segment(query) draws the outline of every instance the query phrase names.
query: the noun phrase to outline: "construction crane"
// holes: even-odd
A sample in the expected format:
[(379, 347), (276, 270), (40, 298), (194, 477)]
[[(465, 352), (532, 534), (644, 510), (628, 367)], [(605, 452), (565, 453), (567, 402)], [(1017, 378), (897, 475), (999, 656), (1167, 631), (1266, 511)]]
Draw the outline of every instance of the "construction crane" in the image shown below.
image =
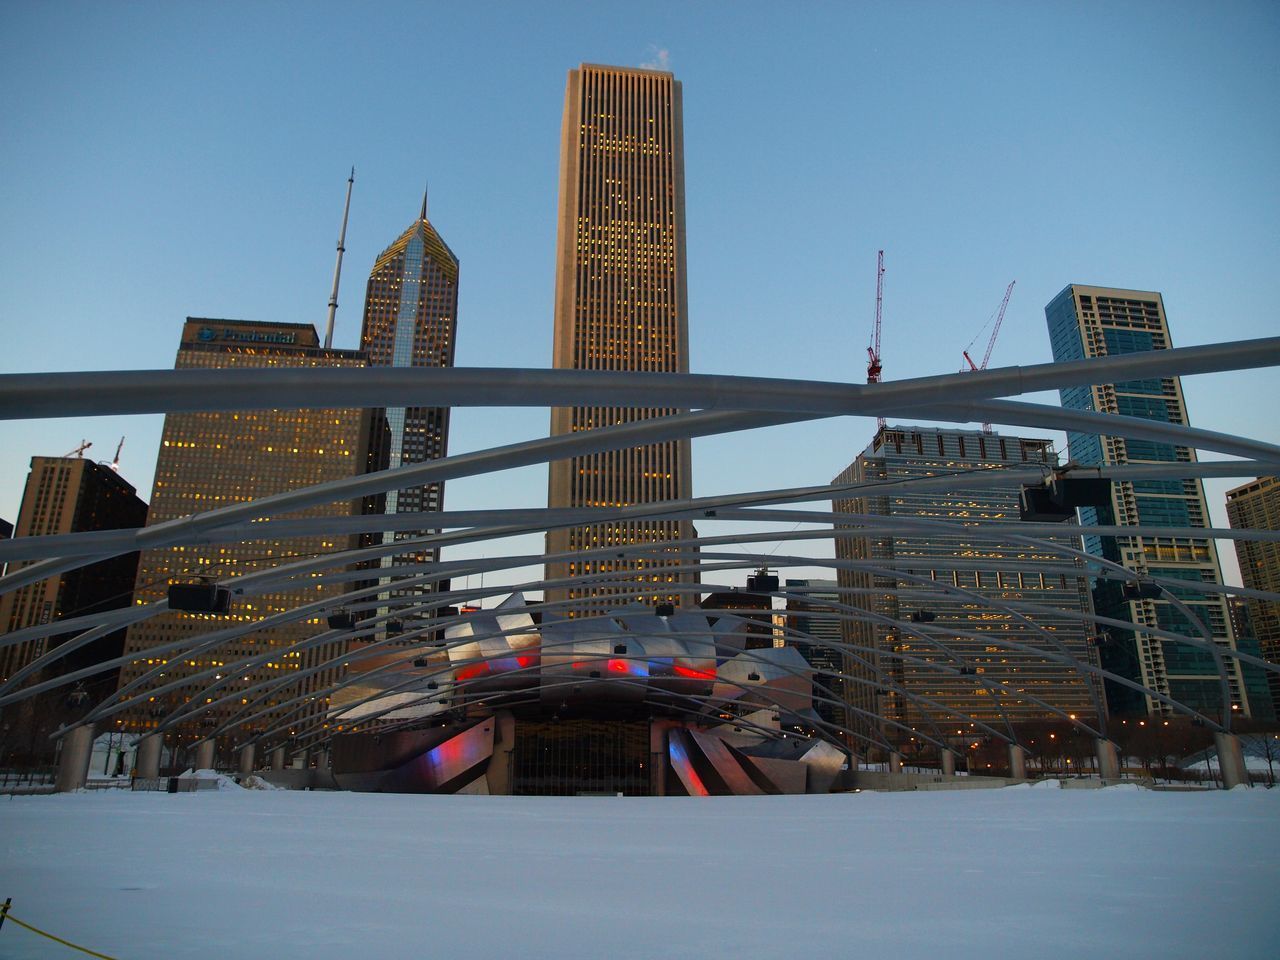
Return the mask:
[[(882, 370), (881, 351), (881, 333), (884, 263), (884, 250), (879, 250), (877, 261), (876, 300), (873, 335), (871, 343), (868, 347), (867, 384), (880, 383)], [(877, 417), (877, 430), (883, 429), (886, 424), (885, 417)]]
[[(980, 365), (975, 364), (969, 352), (969, 348), (973, 346), (983, 331), (980, 329), (963, 353), (964, 358), (968, 365), (969, 370), (964, 372), (974, 372), (986, 369), (990, 360), (996, 340), (1000, 331), (1007, 307), (1016, 281), (1010, 281), (996, 314), (990, 337), (987, 344), (986, 350)], [(982, 432), (988, 435), (992, 434), (992, 425), (985, 422), (982, 426)]]
[(92, 446), (92, 443), (83, 439), (81, 444), (76, 448), (64, 455), (64, 458), (78, 457), (83, 458), (84, 452)]
[(114, 457), (110, 465), (110, 468), (117, 473), (119, 472), (119, 464), (121, 451), (125, 440), (125, 436), (122, 436), (116, 449)]

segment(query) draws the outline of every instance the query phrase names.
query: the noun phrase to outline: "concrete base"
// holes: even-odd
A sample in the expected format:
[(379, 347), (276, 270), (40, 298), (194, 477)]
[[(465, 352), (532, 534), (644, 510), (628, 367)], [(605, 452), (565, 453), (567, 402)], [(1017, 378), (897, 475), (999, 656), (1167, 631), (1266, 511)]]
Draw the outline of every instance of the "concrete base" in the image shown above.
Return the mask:
[(496, 725), (494, 741), (494, 749), (485, 776), (488, 795), (510, 795), (512, 790), (513, 768), (513, 756), (515, 733), (515, 718), (509, 711), (497, 711), (495, 715)]
[(92, 753), (94, 730), (92, 724), (83, 724), (72, 728), (63, 736), (60, 756), (55, 781), (55, 792), (71, 792), (84, 788), (87, 781), (88, 769)]
[(1018, 780), (1025, 780), (1027, 777), (1026, 766), (1026, 752), (1024, 748), (1015, 744), (1010, 744), (1008, 748), (1010, 768), (1010, 778)]
[(944, 776), (954, 776), (956, 771), (956, 755), (952, 750), (947, 750), (942, 752), (940, 759), (941, 761), (941, 771)]
[(194, 769), (213, 769), (215, 762), (215, 754), (216, 742), (210, 740), (202, 741), (197, 745)]
[(330, 766), (330, 754), (329, 750), (325, 749), (317, 752), (315, 766), (317, 770), (327, 770)]
[(901, 754), (896, 752), (891, 752), (888, 756), (888, 770), (890, 773), (899, 774), (902, 772), (902, 764), (903, 758)]
[(160, 758), (163, 742), (162, 734), (150, 734), (142, 737), (137, 745), (135, 764), (136, 777), (146, 779), (154, 779), (159, 777)]
[(1096, 753), (1100, 778), (1104, 780), (1120, 780), (1121, 772), (1115, 743), (1109, 740), (1098, 738), (1096, 742)]
[(270, 768), (273, 770), (280, 770), (284, 769), (285, 763), (285, 749), (282, 745), (273, 749), (270, 755)]
[(255, 767), (255, 744), (248, 744), (241, 748), (239, 754), (238, 773), (246, 775), (252, 773)]
[(1224, 789), (1230, 789), (1236, 786), (1250, 783), (1241, 745), (1239, 738), (1232, 734), (1217, 732), (1214, 737)]

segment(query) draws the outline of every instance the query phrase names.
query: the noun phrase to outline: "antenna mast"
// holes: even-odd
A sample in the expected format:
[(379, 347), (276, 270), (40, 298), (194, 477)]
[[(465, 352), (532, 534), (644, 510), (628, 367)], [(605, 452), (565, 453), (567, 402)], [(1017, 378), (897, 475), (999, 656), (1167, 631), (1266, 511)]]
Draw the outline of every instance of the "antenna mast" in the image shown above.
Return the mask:
[(331, 349), (338, 301), (337, 300), (343, 256), (345, 249), (345, 235), (347, 227), (350, 202), (354, 178), (354, 165), (349, 176), (341, 230), (337, 245), (336, 263), (332, 291), (328, 306), (328, 316), (324, 344), (324, 349)]
[[(884, 250), (879, 250), (877, 261), (876, 302), (872, 343), (868, 347), (867, 384), (880, 383), (882, 369), (881, 354), (881, 332), (884, 262)], [(883, 429), (886, 424), (885, 417), (877, 417), (877, 429)]]

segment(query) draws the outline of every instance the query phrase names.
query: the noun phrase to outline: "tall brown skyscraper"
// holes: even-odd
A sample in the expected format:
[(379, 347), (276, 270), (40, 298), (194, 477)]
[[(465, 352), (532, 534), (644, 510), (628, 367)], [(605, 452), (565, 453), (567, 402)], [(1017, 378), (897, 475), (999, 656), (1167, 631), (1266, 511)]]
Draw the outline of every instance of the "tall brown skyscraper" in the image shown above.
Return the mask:
[[(1230, 524), (1236, 528), (1249, 528), (1273, 531), (1280, 530), (1280, 477), (1262, 477), (1228, 491), (1226, 508)], [(1280, 543), (1255, 540), (1236, 540), (1235, 545), (1243, 586), (1256, 590), (1280, 592)], [(1280, 663), (1280, 603), (1249, 598), (1247, 604), (1250, 619), (1264, 658), (1274, 663)], [(1280, 674), (1267, 673), (1271, 697), (1280, 708)]]
[[(568, 72), (561, 141), (553, 365), (557, 368), (670, 372), (689, 372), (681, 84), (669, 72), (585, 64)], [(690, 497), (690, 444), (686, 439), (579, 457), (550, 464), (549, 507), (612, 507)], [(658, 544), (691, 535), (691, 525), (677, 521), (638, 521), (577, 527), (547, 534), (549, 554), (647, 542)], [(653, 603), (667, 601), (661, 585), (682, 578), (662, 571), (662, 559), (548, 563), (548, 579), (624, 569), (635, 572), (630, 579), (652, 585), (654, 591), (638, 598)], [(552, 436), (678, 413), (673, 409), (636, 409), (603, 406), (553, 409)], [(548, 599), (609, 595), (627, 588), (618, 585), (548, 591)]]
[[(78, 457), (51, 457), (33, 456), (15, 533), (19, 537), (141, 527), (147, 518), (147, 505), (136, 496), (135, 489), (108, 466)], [(0, 596), (0, 633), (128, 606), (138, 564), (137, 552), (96, 562)], [(77, 700), (64, 687), (0, 709), (0, 766), (16, 757), (47, 759), (54, 747), (47, 735), (61, 723), (71, 722), (73, 711), (67, 708)], [(120, 656), (125, 633), (122, 629), (86, 645), (31, 676), (29, 684)], [(5, 680), (75, 634), (71, 633), (0, 648), (0, 680)], [(114, 689), (116, 671), (90, 677), (83, 684), (86, 701), (102, 699)], [(14, 563), (14, 570), (26, 564)]]
[[(360, 408), (173, 413), (166, 415), (155, 476), (150, 524), (365, 472), (367, 463), (368, 413)], [(293, 580), (268, 593), (236, 599), (227, 615), (170, 612), (130, 627), (125, 650), (137, 658), (120, 672), (123, 684), (163, 663), (168, 679), (219, 667), (238, 659), (281, 651), (258, 667), (227, 679), (222, 696), (327, 660), (339, 652), (335, 643), (301, 653), (283, 651), (287, 646), (327, 630), (323, 616), (253, 631), (212, 651), (171, 659), (169, 654), (151, 652), (158, 645), (253, 621), (343, 592), (345, 586)], [(175, 364), (178, 369), (366, 366), (362, 352), (324, 349), (312, 325), (187, 318)], [(298, 559), (344, 550), (355, 544), (351, 536), (318, 535), (232, 543), (180, 546), (142, 552), (134, 601), (140, 605), (165, 598), (170, 582), (192, 582), (197, 576), (234, 577)], [(204, 678), (187, 690), (147, 709), (132, 712), (122, 724), (143, 731), (184, 702), (184, 697), (214, 681)], [(359, 508), (348, 501), (313, 506), (288, 515), (292, 517), (344, 516)], [(303, 691), (286, 685), (260, 707), (285, 700)], [(338, 677), (337, 669), (311, 677), (305, 682), (318, 688)], [(211, 714), (217, 723), (227, 719), (236, 708), (225, 708)], [(207, 730), (184, 732), (183, 743)], [(254, 726), (263, 729), (271, 723), (264, 719)]]

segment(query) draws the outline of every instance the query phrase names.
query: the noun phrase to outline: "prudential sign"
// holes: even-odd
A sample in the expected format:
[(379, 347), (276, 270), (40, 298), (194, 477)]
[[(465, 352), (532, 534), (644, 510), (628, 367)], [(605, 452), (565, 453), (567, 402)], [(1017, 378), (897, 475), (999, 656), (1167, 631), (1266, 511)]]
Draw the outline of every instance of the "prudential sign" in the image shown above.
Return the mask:
[(199, 328), (196, 338), (201, 342), (227, 342), (250, 343), (290, 344), (296, 344), (296, 334), (283, 332), (265, 332), (228, 328), (219, 329), (207, 326)]

